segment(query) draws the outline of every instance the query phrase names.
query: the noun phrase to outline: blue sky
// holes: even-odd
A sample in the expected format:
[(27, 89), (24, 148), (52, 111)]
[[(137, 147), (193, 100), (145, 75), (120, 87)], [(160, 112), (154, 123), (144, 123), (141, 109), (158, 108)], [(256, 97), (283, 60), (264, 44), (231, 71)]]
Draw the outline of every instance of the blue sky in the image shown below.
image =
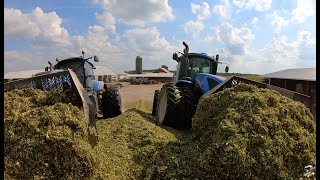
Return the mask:
[[(172, 60), (172, 53), (183, 50), (182, 41), (187, 41), (192, 52), (204, 52), (210, 55), (220, 54), (220, 60), (229, 64), (231, 72), (263, 74), (289, 68), (297, 68), (316, 67), (316, 0), (220, 0), (216, 1), (180, 0), (139, 0), (135, 1), (123, 0), (83, 0), (75, 1), (71, 0), (59, 1), (52, 0), (42, 1), (28, 1), (4, 0), (4, 72), (37, 69), (44, 69), (48, 60), (61, 59), (80, 55), (81, 50), (85, 50), (87, 56), (99, 55), (101, 61), (95, 65), (106, 65), (118, 72), (134, 69), (135, 56), (143, 56), (143, 69), (150, 69), (159, 67), (163, 64), (168, 65), (171, 70), (176, 69), (176, 62)], [(220, 66), (219, 71), (223, 71), (224, 67)]]

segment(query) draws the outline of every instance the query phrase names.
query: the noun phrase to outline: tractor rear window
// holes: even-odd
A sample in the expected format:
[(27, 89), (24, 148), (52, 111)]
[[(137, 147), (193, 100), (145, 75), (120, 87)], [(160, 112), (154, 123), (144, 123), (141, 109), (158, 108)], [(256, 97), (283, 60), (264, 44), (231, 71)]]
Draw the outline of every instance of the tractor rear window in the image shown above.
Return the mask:
[(83, 75), (84, 71), (83, 73), (84, 68), (81, 61), (69, 61), (71, 62), (66, 62), (62, 63), (55, 67), (57, 69), (65, 69), (65, 70), (69, 68), (75, 72), (79, 79), (82, 79), (83, 77)]
[(197, 74), (200, 73), (210, 73), (210, 61), (207, 59), (202, 58), (198, 57), (192, 57), (188, 60), (190, 60), (189, 64), (188, 73), (193, 80), (194, 80)]

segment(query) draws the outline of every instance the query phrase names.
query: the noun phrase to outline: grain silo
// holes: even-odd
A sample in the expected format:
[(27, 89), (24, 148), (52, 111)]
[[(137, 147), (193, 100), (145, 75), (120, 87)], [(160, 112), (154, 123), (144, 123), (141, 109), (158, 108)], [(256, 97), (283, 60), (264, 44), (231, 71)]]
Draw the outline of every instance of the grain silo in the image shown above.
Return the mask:
[(142, 74), (142, 57), (138, 56), (136, 58), (136, 74)]

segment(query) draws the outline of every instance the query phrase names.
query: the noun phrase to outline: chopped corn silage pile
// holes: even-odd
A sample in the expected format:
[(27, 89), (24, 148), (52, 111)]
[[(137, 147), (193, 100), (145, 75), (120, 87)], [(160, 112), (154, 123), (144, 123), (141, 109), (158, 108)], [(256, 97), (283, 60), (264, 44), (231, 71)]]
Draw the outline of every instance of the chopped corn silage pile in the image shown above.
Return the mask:
[[(32, 90), (33, 94), (24, 89), (5, 93), (5, 174), (8, 179), (27, 177), (31, 178), (88, 179), (230, 179), (238, 178), (253, 179), (271, 179), (287, 177), (298, 178), (303, 174), (303, 167), (308, 164), (315, 165), (315, 124), (309, 111), (301, 104), (284, 97), (276, 92), (247, 85), (240, 85), (209, 96), (200, 102), (193, 120), (193, 129), (189, 131), (175, 130), (169, 127), (157, 126), (154, 117), (150, 115), (151, 109), (145, 106), (143, 101), (139, 101), (135, 107), (114, 118), (97, 120), (97, 126), (99, 141), (97, 147), (91, 148), (87, 141), (81, 109), (68, 104), (51, 102), (48, 106), (46, 95), (40, 96), (38, 90)], [(73, 121), (79, 128), (71, 128), (67, 122)]]
[(254, 179), (298, 179), (302, 175), (304, 171), (303, 167), (309, 164), (314, 166), (316, 162), (316, 130), (315, 121), (309, 110), (301, 103), (288, 98), (275, 91), (266, 89), (261, 89), (251, 85), (245, 84), (241, 84), (237, 86), (212, 95), (204, 99), (200, 102), (193, 120), (194, 135), (201, 145), (200, 164), (204, 171), (210, 178), (229, 179), (247, 178)]
[(36, 89), (21, 89), (4, 93), (4, 113), (5, 147), (4, 152), (5, 178), (12, 179), (85, 179), (93, 175), (96, 162), (95, 157), (87, 140), (86, 124), (84, 120), (83, 111), (77, 107), (66, 103), (67, 99), (60, 94), (52, 92), (46, 92)]

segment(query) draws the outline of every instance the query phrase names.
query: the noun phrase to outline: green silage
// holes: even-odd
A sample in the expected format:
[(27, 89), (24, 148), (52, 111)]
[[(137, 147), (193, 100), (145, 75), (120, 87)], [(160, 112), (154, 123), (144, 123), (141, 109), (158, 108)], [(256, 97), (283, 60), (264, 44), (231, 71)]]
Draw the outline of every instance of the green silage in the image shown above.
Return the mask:
[(35, 89), (20, 89), (4, 93), (4, 125), (5, 135), (4, 162), (5, 176), (15, 179), (85, 179), (91, 176), (94, 172), (93, 168), (96, 164), (96, 160), (90, 146), (86, 141), (87, 137), (86, 126), (84, 119), (83, 111), (77, 107), (70, 104), (61, 103), (59, 99), (55, 97), (57, 94), (53, 92), (45, 92)]
[(200, 102), (193, 120), (194, 137), (200, 142), (202, 153), (199, 153), (200, 165), (208, 176), (208, 178), (231, 179), (243, 178), (248, 179), (282, 179), (291, 178), (295, 179), (300, 178), (304, 171), (303, 167), (309, 164), (315, 165), (316, 151), (316, 135), (315, 122), (309, 110), (301, 103), (285, 97), (277, 92), (266, 89), (260, 89), (254, 86), (245, 84), (241, 84), (234, 88), (227, 89), (204, 99)]
[(260, 89), (250, 85), (242, 84), (210, 96), (200, 101), (193, 119), (193, 129), (186, 131), (176, 130), (169, 127), (157, 126), (150, 110), (142, 101), (138, 101), (137, 105), (115, 118), (97, 120), (97, 126), (99, 142), (93, 149), (87, 142), (86, 125), (83, 119), (82, 110), (65, 102), (55, 101), (49, 93), (31, 89), (27, 90), (17, 90), (5, 93), (5, 176), (9, 178), (53, 179), (181, 179), (298, 179), (302, 176), (304, 166), (310, 164), (315, 166), (315, 123), (308, 109), (303, 105), (285, 97), (274, 91), (264, 89)]

